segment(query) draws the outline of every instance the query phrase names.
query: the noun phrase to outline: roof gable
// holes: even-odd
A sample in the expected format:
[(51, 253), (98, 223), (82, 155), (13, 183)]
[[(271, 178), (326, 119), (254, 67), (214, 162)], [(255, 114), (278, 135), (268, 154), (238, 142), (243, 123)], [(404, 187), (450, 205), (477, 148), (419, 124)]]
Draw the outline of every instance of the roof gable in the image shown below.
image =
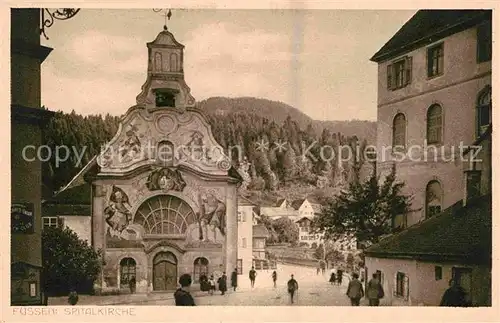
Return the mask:
[(376, 62), (381, 62), (426, 45), (448, 36), (462, 31), (472, 27), (480, 22), (489, 18), (491, 21), (491, 10), (420, 10), (401, 27), (396, 33), (370, 60)]

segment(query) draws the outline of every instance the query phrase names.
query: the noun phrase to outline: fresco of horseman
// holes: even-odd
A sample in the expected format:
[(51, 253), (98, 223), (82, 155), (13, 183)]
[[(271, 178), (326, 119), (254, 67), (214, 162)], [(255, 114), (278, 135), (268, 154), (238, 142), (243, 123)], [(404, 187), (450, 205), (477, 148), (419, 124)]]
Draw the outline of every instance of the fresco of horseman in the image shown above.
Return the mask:
[[(200, 240), (207, 241), (213, 240), (213, 243), (217, 241), (217, 231), (219, 231), (223, 237), (225, 235), (226, 207), (225, 203), (221, 202), (213, 193), (209, 193), (201, 194), (200, 192), (199, 197), (200, 212), (198, 218), (200, 234)], [(209, 234), (209, 232), (213, 234), (213, 239)]]

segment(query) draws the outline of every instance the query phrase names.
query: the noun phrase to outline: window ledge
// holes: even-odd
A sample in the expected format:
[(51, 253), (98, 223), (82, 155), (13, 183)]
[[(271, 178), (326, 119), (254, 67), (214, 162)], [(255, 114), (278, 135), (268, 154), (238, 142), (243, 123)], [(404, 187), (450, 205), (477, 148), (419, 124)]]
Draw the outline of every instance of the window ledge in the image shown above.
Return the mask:
[(429, 76), (428, 74), (427, 79), (428, 81), (431, 80), (437, 79), (443, 76), (444, 76), (444, 72), (442, 72), (440, 73), (435, 75)]

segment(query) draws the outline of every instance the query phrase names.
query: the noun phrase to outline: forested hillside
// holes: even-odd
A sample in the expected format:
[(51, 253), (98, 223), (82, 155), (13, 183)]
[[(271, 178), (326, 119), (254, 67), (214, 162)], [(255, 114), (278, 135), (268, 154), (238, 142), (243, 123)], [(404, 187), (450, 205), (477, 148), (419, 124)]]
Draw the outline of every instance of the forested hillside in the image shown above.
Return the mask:
[[(350, 172), (355, 174), (361, 166), (357, 160), (340, 165), (332, 157), (332, 149), (324, 149), (323, 155), (328, 161), (321, 157), (321, 147), (327, 145), (335, 149), (341, 145), (348, 145), (354, 149), (357, 145), (366, 145), (364, 137), (337, 132), (331, 125), (323, 128), (318, 127), (317, 123), (299, 111), (282, 103), (252, 98), (229, 99), (223, 98), (214, 98), (200, 102), (198, 106), (206, 112), (215, 138), (232, 157), (234, 166), (239, 169), (245, 179), (244, 187), (250, 191), (279, 190), (292, 186), (326, 187), (333, 186), (338, 177)], [(56, 165), (54, 158), (46, 163), (44, 178), (45, 197), (65, 185), (92, 157), (100, 152), (101, 145), (110, 140), (117, 131), (120, 117), (108, 115), (81, 116), (73, 112), (69, 114), (58, 112), (46, 129), (45, 136), (46, 144), (53, 148), (60, 145), (64, 145), (79, 152), (84, 151), (82, 163), (78, 164), (74, 153), (67, 162)], [(269, 143), (269, 150), (258, 150), (257, 142)], [(348, 122), (341, 122), (338, 128), (348, 127)], [(241, 157), (235, 149), (228, 151), (235, 146), (240, 147)], [(282, 149), (278, 149), (277, 143), (282, 143)], [(240, 161), (246, 158), (248, 166)], [(356, 130), (346, 128), (352, 133)], [(374, 123), (367, 122), (373, 128)]]

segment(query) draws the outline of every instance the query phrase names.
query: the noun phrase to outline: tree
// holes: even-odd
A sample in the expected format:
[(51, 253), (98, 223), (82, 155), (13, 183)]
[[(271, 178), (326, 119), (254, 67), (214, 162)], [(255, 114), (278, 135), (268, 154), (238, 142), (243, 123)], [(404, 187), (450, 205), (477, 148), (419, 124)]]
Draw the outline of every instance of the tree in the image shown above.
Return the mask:
[(346, 259), (346, 261), (348, 269), (352, 270), (354, 267), (354, 260), (355, 260), (353, 255), (352, 253), (348, 253)]
[(369, 179), (364, 182), (353, 182), (349, 184), (348, 190), (344, 190), (336, 197), (330, 200), (325, 206), (321, 215), (315, 218), (313, 225), (316, 231), (325, 231), (325, 238), (335, 240), (347, 237), (354, 237), (360, 242), (377, 243), (382, 235), (392, 233), (392, 220), (395, 216), (408, 213), (411, 206), (411, 197), (402, 193), (404, 183), (400, 182), (396, 182), (396, 171), (394, 166), (391, 173), (387, 176), (382, 184), (379, 184), (379, 178), (374, 172)]
[(324, 259), (325, 254), (324, 251), (325, 251), (324, 246), (321, 242), (319, 245), (320, 246), (317, 246), (314, 252), (314, 258), (320, 260)]
[(274, 243), (278, 242), (278, 236), (275, 230), (273, 225), (273, 221), (267, 216), (263, 214), (261, 214), (257, 221), (259, 225), (260, 224), (264, 225), (268, 231), (269, 232), (269, 236), (266, 240), (267, 243)]
[(290, 219), (285, 217), (280, 217), (282, 218), (277, 219), (272, 222), (273, 229), (277, 234), (278, 238), (278, 242), (282, 243), (286, 243), (297, 244), (299, 237), (299, 229), (297, 225)]
[(52, 228), (44, 228), (42, 235), (42, 248), (43, 270), (45, 292), (49, 295), (56, 296), (68, 295), (69, 292), (73, 290), (79, 293), (87, 294), (93, 292), (93, 285), (101, 268), (101, 252), (96, 252), (86, 241), (79, 239), (76, 233), (70, 229)]

